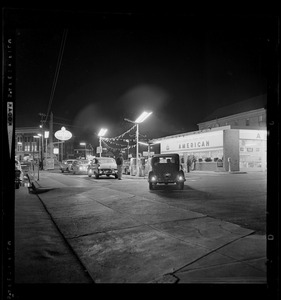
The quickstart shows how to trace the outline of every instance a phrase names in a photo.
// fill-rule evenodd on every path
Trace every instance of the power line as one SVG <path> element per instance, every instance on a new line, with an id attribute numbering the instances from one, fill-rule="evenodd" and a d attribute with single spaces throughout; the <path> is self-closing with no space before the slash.
<path id="1" fill-rule="evenodd" d="M 61 65 L 64 50 L 67 34 L 68 30 L 66 28 L 63 33 L 63 35 L 60 50 L 57 64 L 56 68 L 55 75 L 53 83 L 50 97 L 46 116 L 45 121 L 46 122 L 50 113 L 53 100 L 56 87 L 59 73 Z"/>

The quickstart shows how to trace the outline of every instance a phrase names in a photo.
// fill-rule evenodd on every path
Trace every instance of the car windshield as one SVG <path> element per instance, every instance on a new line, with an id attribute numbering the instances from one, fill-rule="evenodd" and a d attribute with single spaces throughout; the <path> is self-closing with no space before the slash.
<path id="1" fill-rule="evenodd" d="M 88 164 L 89 162 L 89 160 L 82 160 L 84 161 L 79 161 L 79 164 Z"/>
<path id="2" fill-rule="evenodd" d="M 98 163 L 115 163 L 115 160 L 111 158 L 98 158 Z"/>
<path id="3" fill-rule="evenodd" d="M 155 163 L 163 164 L 176 163 L 175 157 L 156 157 L 158 158 L 154 158 L 153 161 Z"/>

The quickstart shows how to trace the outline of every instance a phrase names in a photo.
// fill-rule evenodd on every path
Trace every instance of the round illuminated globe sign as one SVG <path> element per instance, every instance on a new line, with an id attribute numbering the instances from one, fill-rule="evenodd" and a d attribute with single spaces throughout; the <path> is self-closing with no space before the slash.
<path id="1" fill-rule="evenodd" d="M 65 127 L 62 127 L 61 130 L 55 132 L 55 134 L 54 134 L 57 139 L 60 140 L 64 141 L 68 140 L 72 137 L 72 133 L 71 132 L 66 130 Z"/>

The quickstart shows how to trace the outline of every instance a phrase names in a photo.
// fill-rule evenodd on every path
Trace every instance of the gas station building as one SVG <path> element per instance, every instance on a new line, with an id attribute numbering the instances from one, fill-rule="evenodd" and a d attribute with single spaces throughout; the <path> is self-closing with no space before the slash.
<path id="1" fill-rule="evenodd" d="M 192 161 L 191 170 L 222 171 L 267 171 L 267 140 L 266 117 L 266 108 L 264 107 L 266 102 L 266 94 L 261 96 L 249 99 L 218 109 L 203 122 L 198 124 L 199 130 L 190 132 L 163 137 L 151 140 L 150 143 L 160 143 L 160 153 L 179 153 L 183 167 L 187 170 L 187 163 Z"/>

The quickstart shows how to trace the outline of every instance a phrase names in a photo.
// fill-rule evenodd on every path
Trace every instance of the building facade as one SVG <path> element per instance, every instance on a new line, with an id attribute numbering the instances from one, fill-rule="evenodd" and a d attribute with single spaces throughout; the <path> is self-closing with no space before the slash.
<path id="1" fill-rule="evenodd" d="M 265 130 L 266 128 L 266 110 L 263 108 L 259 109 L 258 109 L 240 113 L 224 117 L 216 118 L 215 120 L 211 120 L 200 123 L 197 124 L 199 128 L 199 130 L 209 129 L 223 126 L 227 126 L 230 125 L 234 130 L 234 128 L 241 129 L 261 129 Z"/>
<path id="2" fill-rule="evenodd" d="M 199 170 L 218 171 L 265 171 L 267 168 L 267 139 L 266 116 L 266 95 L 262 95 L 218 109 L 202 122 L 198 124 L 199 130 L 165 137 L 157 139 L 153 139 L 150 143 L 160 143 L 160 153 L 178 153 L 181 157 L 181 161 L 185 170 L 188 163 L 192 162 L 191 169 Z"/>
<path id="3" fill-rule="evenodd" d="M 51 149 L 49 139 L 44 137 L 45 130 L 38 127 L 19 127 L 15 129 L 15 155 L 20 161 L 27 160 L 43 160 L 48 157 L 48 158 L 53 157 L 61 161 L 61 160 L 69 158 L 74 151 L 73 142 L 71 141 L 66 141 L 62 142 L 54 138 L 53 145 L 53 152 L 51 156 Z"/>
<path id="4" fill-rule="evenodd" d="M 266 111 L 267 95 L 261 95 L 256 97 L 255 97 L 234 103 L 230 105 L 224 106 L 219 108 L 212 113 L 202 122 L 197 124 L 200 131 L 201 130 L 208 129 L 230 125 L 232 129 L 247 129 L 266 130 L 266 126 L 267 122 L 266 117 Z"/>
<path id="5" fill-rule="evenodd" d="M 264 130 L 255 130 L 233 129 L 229 126 L 224 126 L 202 131 L 202 130 L 170 136 L 152 140 L 153 143 L 157 142 L 160 143 L 160 153 L 178 153 L 181 158 L 181 163 L 186 171 L 188 162 L 192 162 L 190 169 L 202 171 L 265 171 L 267 167 L 266 164 L 267 142 L 267 132 Z"/>
<path id="6" fill-rule="evenodd" d="M 41 158 L 44 154 L 44 145 L 43 141 L 44 137 L 44 133 L 40 128 L 34 127 L 23 127 L 21 128 L 16 128 L 15 131 L 15 156 L 21 161 L 28 159 L 40 160 Z M 34 137 L 39 135 L 37 134 L 41 134 L 41 137 L 37 138 Z"/>

